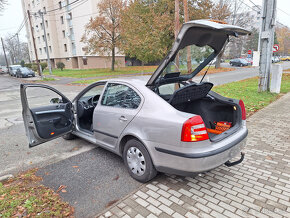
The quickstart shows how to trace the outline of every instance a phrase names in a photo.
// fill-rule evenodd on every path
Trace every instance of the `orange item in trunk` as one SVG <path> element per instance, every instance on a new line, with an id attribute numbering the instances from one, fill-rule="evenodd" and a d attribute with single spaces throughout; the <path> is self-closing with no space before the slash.
<path id="1" fill-rule="evenodd" d="M 231 128 L 232 123 L 231 122 L 221 121 L 219 122 L 215 122 L 216 126 L 215 125 L 215 129 L 211 129 L 207 128 L 207 131 L 210 133 L 216 134 L 220 134 L 225 131 L 226 131 Z"/>

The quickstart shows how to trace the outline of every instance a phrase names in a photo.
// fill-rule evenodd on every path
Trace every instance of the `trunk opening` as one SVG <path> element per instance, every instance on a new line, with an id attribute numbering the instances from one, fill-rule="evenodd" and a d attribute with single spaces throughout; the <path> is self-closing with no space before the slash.
<path id="1" fill-rule="evenodd" d="M 229 132 L 239 123 L 238 120 L 239 117 L 238 114 L 237 106 L 233 104 L 228 104 L 220 102 L 213 98 L 209 97 L 205 97 L 203 98 L 188 102 L 185 102 L 181 104 L 175 105 L 171 105 L 174 107 L 178 110 L 184 112 L 199 115 L 201 116 L 203 120 L 206 127 L 206 128 L 211 129 L 215 129 L 216 127 L 216 122 L 231 122 L 231 127 L 227 130 L 222 133 Z M 208 132 L 209 138 L 213 141 L 217 138 L 223 134 L 216 134 Z M 224 134 L 225 137 L 228 134 Z"/>
<path id="2" fill-rule="evenodd" d="M 240 105 L 238 100 L 223 97 L 214 92 L 210 91 L 213 85 L 212 83 L 204 82 L 200 83 L 196 83 L 186 84 L 182 87 L 178 89 L 173 92 L 169 93 L 169 90 L 163 89 L 175 85 L 173 84 L 164 85 L 164 88 L 158 87 L 157 91 L 160 96 L 175 108 L 180 111 L 201 116 L 207 129 L 208 134 L 211 141 L 219 141 L 230 135 L 238 130 L 242 122 L 241 111 Z M 222 131 L 215 131 L 220 130 Z"/>

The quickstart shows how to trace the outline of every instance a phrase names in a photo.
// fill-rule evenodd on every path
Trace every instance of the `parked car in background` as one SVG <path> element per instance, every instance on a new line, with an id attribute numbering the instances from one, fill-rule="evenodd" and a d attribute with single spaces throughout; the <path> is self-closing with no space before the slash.
<path id="1" fill-rule="evenodd" d="M 250 65 L 254 64 L 253 63 L 253 59 L 251 58 L 245 58 L 245 59 L 249 64 Z"/>
<path id="2" fill-rule="evenodd" d="M 8 68 L 5 66 L 0 66 L 0 71 L 3 75 L 4 74 L 8 73 Z"/>
<path id="3" fill-rule="evenodd" d="M 245 35 L 250 32 L 240 27 L 203 20 L 196 20 L 183 24 L 178 37 L 168 55 L 159 66 L 148 81 L 133 79 L 115 79 L 99 81 L 87 87 L 77 95 L 73 101 L 66 98 L 63 94 L 52 87 L 42 84 L 21 84 L 20 89 L 24 123 L 29 142 L 29 147 L 33 147 L 61 136 L 68 140 L 77 136 L 89 141 L 121 156 L 131 176 L 141 182 L 146 182 L 155 177 L 158 171 L 168 173 L 180 175 L 190 175 L 211 170 L 221 165 L 232 166 L 243 161 L 245 155 L 240 151 L 245 147 L 248 131 L 246 125 L 246 113 L 244 104 L 242 100 L 226 98 L 212 91 L 213 84 L 208 82 L 193 83 L 192 79 L 214 59 L 223 48 L 229 36 Z M 188 49 L 196 51 L 195 53 L 203 62 L 189 71 L 186 65 L 182 65 L 187 59 L 186 53 Z M 40 92 L 47 101 L 43 104 L 32 101 L 29 94 L 33 95 Z M 229 160 L 240 155 L 239 160 L 233 162 Z"/>
<path id="4" fill-rule="evenodd" d="M 237 66 L 241 67 L 250 65 L 250 63 L 246 60 L 241 58 L 238 58 L 230 60 L 230 65 L 233 66 Z"/>
<path id="5" fill-rule="evenodd" d="M 16 71 L 16 77 L 20 78 L 29 77 L 35 77 L 35 72 L 30 69 L 26 67 L 20 67 L 22 68 L 18 68 Z"/>
<path id="6" fill-rule="evenodd" d="M 283 58 L 282 56 L 280 60 L 283 61 L 290 61 L 290 56 L 283 56 Z"/>
<path id="7" fill-rule="evenodd" d="M 277 56 L 272 56 L 272 63 L 276 63 L 280 62 L 280 58 Z"/>
<path id="8" fill-rule="evenodd" d="M 14 76 L 15 78 L 16 74 L 17 69 L 23 67 L 20 65 L 10 65 L 9 68 L 9 72 L 10 76 Z"/>

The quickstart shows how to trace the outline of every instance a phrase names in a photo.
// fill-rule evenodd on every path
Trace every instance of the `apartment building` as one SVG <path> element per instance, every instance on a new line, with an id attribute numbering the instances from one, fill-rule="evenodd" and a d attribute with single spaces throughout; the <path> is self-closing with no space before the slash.
<path id="1" fill-rule="evenodd" d="M 49 53 L 52 67 L 55 68 L 57 62 L 63 62 L 67 69 L 81 69 L 104 68 L 109 68 L 111 65 L 111 56 L 90 55 L 86 54 L 86 46 L 84 43 L 80 42 L 85 30 L 85 26 L 89 21 L 90 18 L 98 15 L 98 9 L 97 5 L 100 0 L 22 0 L 23 13 L 27 15 L 27 11 L 29 10 L 31 14 L 31 21 L 34 34 L 35 42 L 39 60 L 42 62 L 47 62 L 47 50 Z M 30 56 L 31 60 L 35 61 L 35 54 L 29 22 L 26 22 L 26 27 Z M 116 54 L 116 62 L 120 67 L 125 66 L 125 56 L 121 54 Z M 46 47 L 45 41 L 44 28 L 46 29 L 46 35 L 48 46 Z M 44 23 L 38 12 L 44 12 Z"/>

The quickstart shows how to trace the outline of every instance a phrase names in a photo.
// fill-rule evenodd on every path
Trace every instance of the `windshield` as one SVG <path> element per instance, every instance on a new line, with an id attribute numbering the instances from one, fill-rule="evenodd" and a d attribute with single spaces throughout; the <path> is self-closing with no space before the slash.
<path id="1" fill-rule="evenodd" d="M 25 73 L 29 73 L 31 71 L 27 68 L 21 68 L 21 71 Z"/>
<path id="2" fill-rule="evenodd" d="M 163 71 L 161 75 L 161 77 L 165 77 L 170 76 L 167 74 L 176 73 L 180 73 L 180 75 L 185 75 L 190 74 L 206 59 L 214 52 L 214 49 L 209 46 L 197 47 L 199 46 L 194 45 L 190 45 L 180 50 L 173 61 L 171 61 Z"/>

